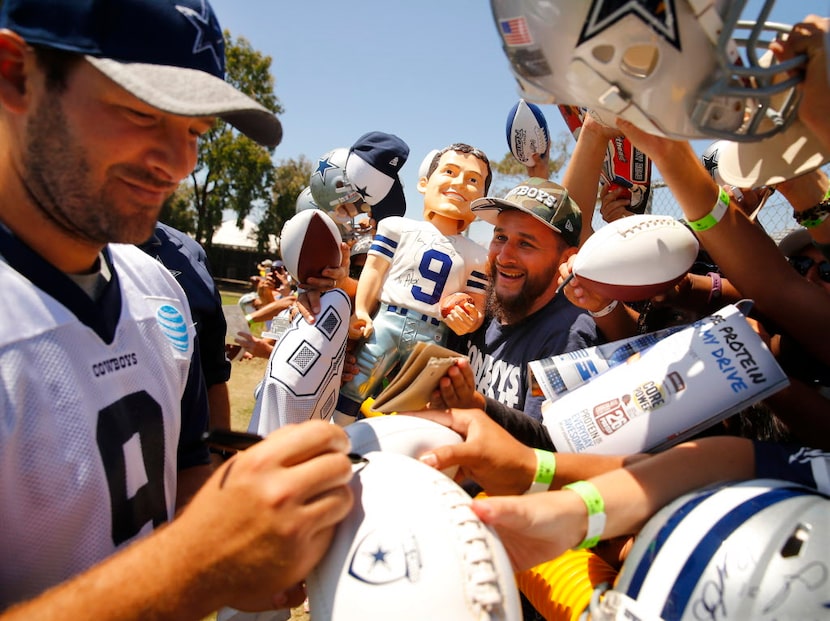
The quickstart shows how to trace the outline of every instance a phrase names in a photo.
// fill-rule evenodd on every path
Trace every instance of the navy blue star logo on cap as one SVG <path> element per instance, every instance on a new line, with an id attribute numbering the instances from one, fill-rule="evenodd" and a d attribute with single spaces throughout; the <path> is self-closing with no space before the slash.
<path id="1" fill-rule="evenodd" d="M 588 14 L 588 18 L 579 37 L 578 45 L 601 34 L 605 30 L 631 13 L 639 18 L 654 31 L 677 49 L 681 50 L 674 0 L 594 0 Z"/>
<path id="2" fill-rule="evenodd" d="M 209 51 L 212 55 L 219 71 L 224 73 L 223 59 L 224 55 L 224 41 L 213 13 L 208 10 L 205 0 L 201 0 L 201 13 L 187 6 L 176 5 L 176 9 L 197 29 L 192 51 L 194 55 L 198 54 L 204 51 Z M 217 41 L 216 36 L 218 31 L 219 36 Z"/>

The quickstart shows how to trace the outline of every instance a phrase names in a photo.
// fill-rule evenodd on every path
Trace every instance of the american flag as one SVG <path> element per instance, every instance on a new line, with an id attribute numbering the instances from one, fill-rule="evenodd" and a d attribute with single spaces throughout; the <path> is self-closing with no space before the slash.
<path id="1" fill-rule="evenodd" d="M 511 46 L 524 45 L 532 44 L 532 38 L 528 29 L 526 21 L 524 17 L 501 20 L 499 23 L 504 43 Z"/>

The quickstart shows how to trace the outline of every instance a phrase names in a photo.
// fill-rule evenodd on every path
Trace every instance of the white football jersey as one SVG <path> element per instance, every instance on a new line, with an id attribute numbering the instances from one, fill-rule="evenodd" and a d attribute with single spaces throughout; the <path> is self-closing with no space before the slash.
<path id="1" fill-rule="evenodd" d="M 442 297 L 455 292 L 484 293 L 487 284 L 486 269 L 488 251 L 481 245 L 462 235 L 443 236 L 431 223 L 396 216 L 385 218 L 378 223 L 378 230 L 369 252 L 392 263 L 382 286 L 381 301 L 389 305 L 404 307 L 441 320 L 440 301 Z"/>
<path id="2" fill-rule="evenodd" d="M 308 324 L 299 312 L 287 330 L 281 336 L 270 356 L 264 379 L 257 396 L 248 431 L 265 435 L 288 424 L 302 422 L 313 418 L 330 419 L 335 407 L 340 387 L 351 309 L 349 298 L 341 289 L 333 289 L 320 297 L 321 312 L 316 316 L 314 324 Z"/>
<path id="3" fill-rule="evenodd" d="M 5 562 L 0 563 L 0 610 L 19 600 L 27 599 L 93 565 L 173 517 L 176 497 L 177 447 L 180 438 L 181 408 L 193 347 L 193 327 L 185 295 L 165 267 L 132 245 L 110 245 L 112 279 L 96 303 L 66 276 L 17 243 L 14 247 L 4 245 L 0 266 L 0 414 L 0 548 Z M 21 268 L 21 254 L 27 259 Z"/>

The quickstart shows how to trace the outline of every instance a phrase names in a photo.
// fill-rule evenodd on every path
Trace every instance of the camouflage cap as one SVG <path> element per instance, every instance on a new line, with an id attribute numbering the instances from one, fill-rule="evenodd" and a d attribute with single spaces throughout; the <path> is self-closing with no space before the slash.
<path id="1" fill-rule="evenodd" d="M 506 209 L 515 209 L 525 212 L 541 221 L 563 237 L 569 246 L 578 247 L 580 242 L 582 215 L 578 206 L 570 197 L 568 191 L 558 184 L 539 178 L 534 177 L 528 179 L 509 191 L 504 198 L 486 197 L 474 200 L 471 205 L 472 211 L 491 224 L 497 225 L 498 213 Z"/>

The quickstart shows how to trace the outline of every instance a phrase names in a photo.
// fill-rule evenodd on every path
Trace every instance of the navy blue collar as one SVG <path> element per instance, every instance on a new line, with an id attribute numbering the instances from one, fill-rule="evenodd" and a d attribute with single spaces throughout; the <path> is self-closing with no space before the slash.
<path id="1" fill-rule="evenodd" d="M 122 304 L 119 281 L 108 246 L 104 248 L 102 255 L 110 270 L 111 278 L 104 288 L 100 297 L 94 301 L 74 282 L 67 275 L 45 260 L 4 226 L 0 225 L 0 252 L 10 266 L 30 281 L 33 285 L 59 302 L 77 317 L 79 321 L 95 332 L 107 344 L 113 341 L 121 311 Z"/>

